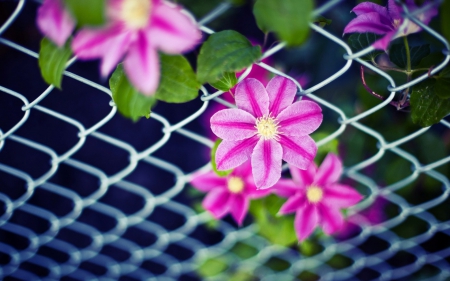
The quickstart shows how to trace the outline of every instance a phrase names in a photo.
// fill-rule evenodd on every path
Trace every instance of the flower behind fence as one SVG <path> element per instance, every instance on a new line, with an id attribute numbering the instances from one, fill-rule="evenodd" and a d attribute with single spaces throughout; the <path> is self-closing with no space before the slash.
<path id="1" fill-rule="evenodd" d="M 211 130 L 224 141 L 218 146 L 216 154 L 216 162 L 218 170 L 226 170 L 236 167 L 251 158 L 252 171 L 257 188 L 267 188 L 272 186 L 281 178 L 281 165 L 283 160 L 301 169 L 306 169 L 314 158 L 317 150 L 316 142 L 308 135 L 318 128 L 322 121 L 321 107 L 312 101 L 300 101 L 293 103 L 297 90 L 295 83 L 284 77 L 279 76 L 272 79 L 265 88 L 257 79 L 246 79 L 237 86 L 235 97 L 237 108 L 221 110 L 211 117 Z"/>

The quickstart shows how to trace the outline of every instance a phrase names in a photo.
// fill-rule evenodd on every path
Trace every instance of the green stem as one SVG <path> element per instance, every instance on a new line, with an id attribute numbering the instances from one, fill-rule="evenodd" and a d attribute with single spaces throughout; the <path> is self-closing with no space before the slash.
<path id="1" fill-rule="evenodd" d="M 407 38 L 408 37 L 404 36 L 403 39 L 406 51 L 407 63 L 407 72 L 410 73 L 411 73 L 411 61 L 410 50 Z"/>

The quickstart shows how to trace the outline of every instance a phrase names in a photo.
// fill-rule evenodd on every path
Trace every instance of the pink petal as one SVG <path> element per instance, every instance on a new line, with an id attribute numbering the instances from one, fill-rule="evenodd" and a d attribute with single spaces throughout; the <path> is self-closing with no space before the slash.
<path id="1" fill-rule="evenodd" d="M 396 33 L 396 31 L 393 31 L 386 33 L 386 35 L 380 39 L 374 42 L 372 46 L 376 49 L 385 50 L 387 50 L 388 47 L 390 42 L 393 38 Z"/>
<path id="2" fill-rule="evenodd" d="M 256 117 L 268 116 L 269 112 L 269 99 L 268 94 L 262 83 L 257 80 L 253 78 L 248 78 L 239 83 L 236 88 L 235 99 L 236 104 L 238 108 L 246 111 Z"/>
<path id="3" fill-rule="evenodd" d="M 350 186 L 338 184 L 333 184 L 325 186 L 324 194 L 323 203 L 329 206 L 340 208 L 347 208 L 356 204 L 361 201 L 363 197 L 360 193 Z"/>
<path id="4" fill-rule="evenodd" d="M 296 102 L 285 109 L 277 116 L 277 120 L 279 121 L 280 131 L 282 134 L 290 136 L 302 136 L 307 135 L 311 133 L 317 129 L 320 125 L 323 119 L 321 107 L 317 103 L 310 101 L 305 100 Z"/>
<path id="5" fill-rule="evenodd" d="M 387 8 L 371 2 L 362 2 L 353 8 L 352 11 L 353 12 L 358 16 L 362 14 L 366 14 L 368 13 L 375 12 L 387 20 L 389 20 L 390 17 Z"/>
<path id="6" fill-rule="evenodd" d="M 402 14 L 403 10 L 402 7 L 396 4 L 395 0 L 389 0 L 388 3 L 388 9 L 387 9 L 392 20 L 395 20 L 402 19 L 401 12 Z"/>
<path id="7" fill-rule="evenodd" d="M 289 179 L 285 179 L 281 178 L 271 189 L 266 189 L 269 190 L 273 190 L 273 192 L 279 196 L 284 197 L 290 197 L 295 195 L 298 191 L 302 190 L 302 187 L 298 186 L 293 180 Z"/>
<path id="8" fill-rule="evenodd" d="M 232 108 L 234 109 L 227 109 L 219 111 L 211 117 L 211 128 L 215 135 L 222 139 L 235 141 L 245 139 L 254 136 L 257 132 L 256 127 L 255 129 L 256 119 L 252 115 L 245 111 L 240 109 Z"/>
<path id="9" fill-rule="evenodd" d="M 252 172 L 251 163 L 250 161 L 246 161 L 246 162 L 239 166 L 234 169 L 231 175 L 237 176 L 242 178 L 245 179 L 248 177 L 252 177 Z"/>
<path id="10" fill-rule="evenodd" d="M 169 54 L 179 54 L 191 50 L 200 42 L 202 35 L 193 17 L 179 7 L 167 2 L 158 3 L 154 3 L 153 5 L 152 23 L 146 28 L 151 39 L 150 40 L 155 47 Z"/>
<path id="11" fill-rule="evenodd" d="M 259 138 L 255 136 L 250 138 L 238 141 L 229 141 L 225 140 L 221 142 L 217 149 L 215 157 L 218 170 L 226 170 L 234 168 L 240 165 L 249 159 L 256 144 Z"/>
<path id="12" fill-rule="evenodd" d="M 290 173 L 293 179 L 296 184 L 297 185 L 302 188 L 305 188 L 313 184 L 315 175 L 317 171 L 317 167 L 314 162 L 311 162 L 307 169 L 300 169 L 292 165 L 289 165 Z"/>
<path id="13" fill-rule="evenodd" d="M 319 220 L 319 215 L 315 204 L 305 204 L 303 209 L 297 210 L 295 218 L 294 225 L 299 242 L 301 242 L 310 236 L 313 231 L 318 224 Z"/>
<path id="14" fill-rule="evenodd" d="M 238 224 L 240 227 L 248 211 L 249 205 L 249 200 L 243 196 L 241 195 L 232 195 L 230 198 L 230 208 L 231 214 L 234 219 Z"/>
<path id="15" fill-rule="evenodd" d="M 289 79 L 281 76 L 276 76 L 270 80 L 266 88 L 269 98 L 270 103 L 269 107 L 269 111 L 272 116 L 276 116 L 283 110 L 293 103 L 297 90 L 296 84 Z"/>
<path id="16" fill-rule="evenodd" d="M 330 207 L 320 204 L 318 205 L 318 209 L 320 216 L 320 224 L 322 227 L 325 234 L 329 235 L 337 231 L 343 227 L 344 221 L 343 217 L 341 213 L 338 209 L 334 207 Z"/>
<path id="17" fill-rule="evenodd" d="M 315 183 L 320 186 L 324 186 L 328 184 L 334 183 L 338 181 L 342 173 L 343 168 L 342 166 L 342 162 L 339 157 L 334 154 L 329 153 L 323 161 L 316 174 L 315 179 Z"/>
<path id="18" fill-rule="evenodd" d="M 213 189 L 222 187 L 225 188 L 227 187 L 227 182 L 226 178 L 222 178 L 217 176 L 213 171 L 208 171 L 210 172 L 195 173 L 190 181 L 190 184 L 197 189 L 203 192 L 207 192 Z"/>
<path id="19" fill-rule="evenodd" d="M 207 210 L 217 219 L 219 219 L 226 215 L 226 214 L 229 210 L 230 205 L 229 207 L 228 200 L 229 202 L 230 193 L 225 189 L 213 189 L 206 195 L 202 203 L 203 208 Z"/>
<path id="20" fill-rule="evenodd" d="M 307 169 L 310 165 L 315 156 L 317 151 L 317 147 L 314 141 L 311 137 L 307 136 L 298 137 L 296 136 L 287 136 L 281 135 L 279 141 L 283 149 L 283 154 L 282 159 L 289 163 L 291 165 L 303 170 Z"/>
<path id="21" fill-rule="evenodd" d="M 309 204 L 308 203 L 305 197 L 304 193 L 299 193 L 291 197 L 284 203 L 279 211 L 279 214 L 284 215 L 286 214 L 295 212 L 300 209 L 303 209 L 305 204 Z"/>
<path id="22" fill-rule="evenodd" d="M 69 13 L 64 7 L 60 0 L 45 0 L 38 10 L 37 20 L 37 24 L 40 30 L 43 34 L 51 39 L 54 43 L 60 47 L 62 47 L 68 38 L 71 34 L 75 27 L 75 22 Z"/>
<path id="23" fill-rule="evenodd" d="M 111 71 L 115 68 L 128 49 L 131 42 L 132 34 L 129 32 L 123 32 L 123 29 L 117 25 L 116 25 L 100 29 L 92 29 L 86 28 L 79 31 L 72 42 L 72 47 L 77 57 L 81 59 L 95 59 L 100 58 L 102 59 L 101 70 L 101 75 L 104 77 L 108 76 Z"/>
<path id="24" fill-rule="evenodd" d="M 256 185 L 260 189 L 268 188 L 272 186 L 280 179 L 281 175 L 282 154 L 283 152 L 281 145 L 277 141 L 273 139 L 269 140 L 265 140 L 261 138 L 256 145 L 253 151 L 251 158 L 252 167 L 252 171 Z"/>
<path id="25" fill-rule="evenodd" d="M 385 34 L 390 31 L 394 29 L 392 25 L 385 22 L 385 20 L 376 12 L 372 12 L 364 14 L 358 16 L 354 19 L 348 23 L 344 30 L 344 34 L 349 33 L 364 33 L 368 32 L 378 34 Z"/>
<path id="26" fill-rule="evenodd" d="M 131 45 L 124 61 L 124 68 L 128 78 L 133 85 L 135 87 L 142 93 L 146 95 L 150 95 L 154 94 L 159 84 L 160 74 L 159 58 L 154 46 L 152 46 L 143 32 L 138 32 L 136 41 Z"/>

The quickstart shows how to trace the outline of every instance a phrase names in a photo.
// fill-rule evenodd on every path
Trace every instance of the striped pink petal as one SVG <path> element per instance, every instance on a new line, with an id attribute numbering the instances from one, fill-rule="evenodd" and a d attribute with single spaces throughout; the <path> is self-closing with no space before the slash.
<path id="1" fill-rule="evenodd" d="M 244 80 L 236 86 L 235 101 L 238 108 L 246 111 L 252 115 L 256 117 L 268 116 L 269 112 L 269 99 L 268 94 L 262 83 L 257 80 L 253 78 L 249 78 Z"/>
<path id="2" fill-rule="evenodd" d="M 269 106 L 269 111 L 272 116 L 276 116 L 283 110 L 292 104 L 294 100 L 297 90 L 295 83 L 289 79 L 281 76 L 276 76 L 270 80 L 266 88 L 269 98 L 270 103 Z"/>
<path id="3" fill-rule="evenodd" d="M 317 147 L 313 139 L 307 135 L 299 137 L 295 136 L 287 136 L 281 135 L 279 141 L 283 149 L 283 154 L 282 159 L 289 163 L 289 164 L 301 169 L 307 169 L 310 165 L 315 156 L 317 151 Z"/>
<path id="4" fill-rule="evenodd" d="M 320 125 L 323 119 L 321 107 L 317 103 L 310 101 L 298 101 L 289 106 L 282 111 L 280 113 L 277 117 L 278 122 L 279 120 L 280 131 L 282 134 L 290 136 L 302 136 L 307 135 L 311 133 L 317 129 Z"/>
<path id="5" fill-rule="evenodd" d="M 281 178 L 270 190 L 273 189 L 273 192 L 279 196 L 284 197 L 290 197 L 294 195 L 303 188 L 299 186 L 291 179 L 285 179 Z"/>
<path id="6" fill-rule="evenodd" d="M 390 17 L 387 8 L 383 6 L 376 4 L 372 2 L 362 2 L 353 8 L 352 11 L 353 12 L 358 16 L 364 14 L 370 13 L 371 12 L 375 12 L 379 14 L 385 19 L 389 22 L 385 22 L 390 24 Z"/>
<path id="7" fill-rule="evenodd" d="M 240 165 L 249 159 L 257 142 L 258 142 L 258 137 L 255 136 L 250 138 L 242 140 L 236 141 L 229 141 L 225 140 L 221 142 L 216 151 L 215 159 L 218 170 L 228 170 L 236 167 Z"/>
<path id="8" fill-rule="evenodd" d="M 304 240 L 310 236 L 319 222 L 319 214 L 316 205 L 312 204 L 305 204 L 303 208 L 297 210 L 294 222 L 294 226 L 298 239 L 300 242 Z"/>
<path id="9" fill-rule="evenodd" d="M 148 32 L 151 39 L 152 44 L 157 48 L 168 54 L 179 54 L 191 50 L 200 42 L 202 35 L 193 17 L 185 11 L 182 11 L 180 7 L 171 4 L 167 2 L 161 2 L 154 5 L 151 24 L 148 28 Z"/>
<path id="10" fill-rule="evenodd" d="M 336 183 L 325 186 L 324 194 L 323 203 L 328 206 L 332 206 L 340 208 L 347 208 L 356 204 L 362 200 L 363 196 L 353 188 L 349 186 Z"/>
<path id="11" fill-rule="evenodd" d="M 344 221 L 343 217 L 339 209 L 335 207 L 324 206 L 320 204 L 317 206 L 320 217 L 320 224 L 325 234 L 329 235 L 337 231 L 343 227 Z"/>
<path id="12" fill-rule="evenodd" d="M 253 136 L 257 133 L 255 126 L 256 120 L 254 116 L 247 112 L 243 110 L 239 109 L 224 109 L 214 114 L 211 118 L 211 128 L 215 135 L 222 139 L 235 141 L 249 138 Z"/>
<path id="13" fill-rule="evenodd" d="M 199 173 L 195 173 L 190 181 L 190 184 L 197 189 L 203 192 L 207 192 L 213 189 L 218 188 L 226 188 L 227 184 L 227 182 L 226 178 L 222 178 L 217 176 L 213 171 L 210 171 L 205 173 L 203 172 Z"/>
<path id="14" fill-rule="evenodd" d="M 299 209 L 303 209 L 305 204 L 308 204 L 307 200 L 304 194 L 305 193 L 299 193 L 289 198 L 288 199 L 285 203 L 284 203 L 279 211 L 279 214 L 283 215 L 295 212 Z"/>
<path id="15" fill-rule="evenodd" d="M 319 168 L 315 177 L 315 184 L 322 186 L 333 183 L 338 181 L 342 173 L 343 168 L 341 160 L 335 154 L 329 153 L 323 161 Z"/>
<path id="16" fill-rule="evenodd" d="M 225 189 L 214 189 L 209 192 L 205 197 L 202 203 L 203 208 L 207 210 L 217 219 L 219 219 L 226 215 L 226 214 L 229 210 L 229 206 L 228 202 L 230 197 L 230 193 Z"/>
<path id="17" fill-rule="evenodd" d="M 75 21 L 70 14 L 64 7 L 62 2 L 59 0 L 45 0 L 38 10 L 37 19 L 37 24 L 41 32 L 46 36 L 51 39 L 54 43 L 60 47 L 62 47 L 65 43 L 71 34 L 75 27 Z"/>
<path id="18" fill-rule="evenodd" d="M 293 165 L 289 165 L 289 169 L 293 180 L 299 187 L 305 188 L 313 184 L 315 175 L 317 171 L 317 167 L 315 163 L 311 162 L 307 169 L 300 169 L 296 167 Z"/>
<path id="19" fill-rule="evenodd" d="M 386 50 L 388 49 L 389 44 L 394 37 L 396 33 L 395 29 L 394 31 L 387 32 L 385 36 L 378 40 L 373 43 L 372 45 L 375 49 Z"/>
<path id="20" fill-rule="evenodd" d="M 277 141 L 273 139 L 267 140 L 261 138 L 256 145 L 253 152 L 251 157 L 252 169 L 254 178 L 256 185 L 259 189 L 263 189 L 268 188 L 272 186 L 280 179 L 281 175 L 281 171 L 282 157 L 283 151 L 281 145 Z"/>
<path id="21" fill-rule="evenodd" d="M 159 58 L 157 52 L 143 32 L 138 32 L 137 35 L 136 41 L 131 45 L 124 61 L 124 69 L 130 81 L 142 94 L 150 96 L 150 95 L 154 94 L 158 86 L 160 77 Z"/>
<path id="22" fill-rule="evenodd" d="M 348 23 L 344 30 L 344 34 L 349 33 L 364 33 L 368 32 L 378 34 L 385 34 L 390 31 L 394 30 L 392 24 L 388 24 L 384 22 L 383 18 L 376 12 L 371 12 L 364 14 L 360 15 Z"/>
<path id="23" fill-rule="evenodd" d="M 237 195 L 231 195 L 229 204 L 230 206 L 230 211 L 232 216 L 239 226 L 241 226 L 244 219 L 248 211 L 249 205 L 249 200 L 245 197 L 239 194 Z"/>

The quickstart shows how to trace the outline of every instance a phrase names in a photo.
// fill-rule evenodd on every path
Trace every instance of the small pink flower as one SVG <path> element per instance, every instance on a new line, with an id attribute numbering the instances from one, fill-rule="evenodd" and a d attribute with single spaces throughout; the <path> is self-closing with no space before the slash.
<path id="1" fill-rule="evenodd" d="M 158 55 L 158 50 L 170 54 L 179 54 L 190 50 L 201 40 L 201 33 L 192 16 L 178 6 L 162 0 L 108 0 L 107 14 L 109 21 L 103 28 L 84 28 L 77 34 L 72 43 L 72 47 L 78 58 L 85 59 L 101 58 L 101 76 L 107 76 L 124 56 L 123 66 L 127 75 L 133 85 L 144 94 L 151 95 L 155 92 L 159 84 L 160 70 Z"/>
<path id="2" fill-rule="evenodd" d="M 71 34 L 75 27 L 75 21 L 67 10 L 65 9 L 61 0 L 44 0 L 43 4 L 42 4 L 38 10 L 37 20 L 37 24 L 41 32 L 46 36 L 51 39 L 54 43 L 60 47 L 62 47 L 68 38 Z"/>
<path id="3" fill-rule="evenodd" d="M 219 177 L 212 171 L 205 173 L 198 173 L 193 175 L 193 178 L 190 182 L 195 188 L 203 192 L 208 192 L 203 201 L 203 207 L 207 210 L 217 219 L 224 217 L 228 213 L 230 213 L 236 222 L 241 225 L 248 211 L 250 199 L 255 199 L 267 196 L 270 192 L 270 190 L 257 190 L 252 177 L 250 164 L 247 162 L 233 170 L 233 171 L 228 177 Z"/>
<path id="4" fill-rule="evenodd" d="M 279 212 L 282 215 L 295 212 L 296 213 L 294 225 L 299 241 L 302 241 L 308 237 L 319 224 L 327 235 L 334 233 L 342 227 L 344 222 L 340 209 L 352 206 L 359 202 L 363 197 L 355 190 L 349 186 L 337 183 L 342 171 L 342 162 L 336 155 L 329 153 L 319 168 L 314 163 L 306 170 L 300 170 L 290 165 L 290 170 L 293 180 L 280 180 L 274 192 L 278 195 L 289 198 L 281 208 Z"/>
<path id="5" fill-rule="evenodd" d="M 295 83 L 285 77 L 277 76 L 270 81 L 266 88 L 256 79 L 246 79 L 236 86 L 235 100 L 237 108 L 221 110 L 211 117 L 211 129 L 219 138 L 223 139 L 216 152 L 216 163 L 219 170 L 226 170 L 236 167 L 251 158 L 252 171 L 257 188 L 267 188 L 273 186 L 279 179 L 281 175 L 281 165 L 283 160 L 301 169 L 306 169 L 314 158 L 317 150 L 315 142 L 309 135 L 318 128 L 322 121 L 322 115 L 320 106 L 312 101 L 300 101 L 293 103 L 297 90 Z"/>
<path id="6" fill-rule="evenodd" d="M 387 8 L 371 2 L 365 2 L 358 4 L 352 11 L 358 16 L 350 22 L 344 29 L 344 34 L 349 33 L 363 33 L 368 32 L 386 36 L 376 41 L 373 45 L 376 49 L 386 50 L 390 41 L 396 38 L 394 36 L 404 20 L 402 16 L 401 17 L 402 8 L 396 4 L 394 0 L 389 0 Z M 425 24 L 429 23 L 432 17 L 436 16 L 438 12 L 436 8 L 434 7 L 426 11 L 417 15 L 417 18 Z M 421 28 L 411 21 L 407 26 L 397 37 L 404 36 L 413 33 L 419 32 Z M 419 8 L 415 5 L 414 0 L 406 0 L 409 11 L 413 11 Z M 429 3 L 429 1 L 424 1 L 424 5 Z"/>

